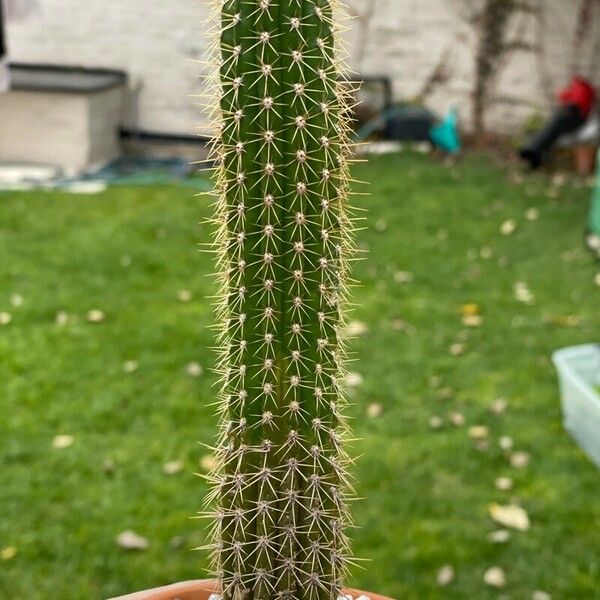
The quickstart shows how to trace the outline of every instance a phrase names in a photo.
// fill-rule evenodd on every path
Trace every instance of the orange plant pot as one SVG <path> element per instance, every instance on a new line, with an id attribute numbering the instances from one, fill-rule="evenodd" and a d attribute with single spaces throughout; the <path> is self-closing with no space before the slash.
<path id="1" fill-rule="evenodd" d="M 179 583 L 163 587 L 138 592 L 112 599 L 110 600 L 208 600 L 211 594 L 218 593 L 218 585 L 216 581 L 212 580 L 199 580 Z M 345 589 L 344 593 L 352 595 L 354 599 L 361 595 L 365 595 L 371 600 L 392 600 L 380 595 L 352 589 Z"/>
<path id="2" fill-rule="evenodd" d="M 595 145 L 588 144 L 584 145 L 578 145 L 573 148 L 573 153 L 576 171 L 580 175 L 585 176 L 589 176 L 594 173 L 596 165 L 597 148 Z"/>

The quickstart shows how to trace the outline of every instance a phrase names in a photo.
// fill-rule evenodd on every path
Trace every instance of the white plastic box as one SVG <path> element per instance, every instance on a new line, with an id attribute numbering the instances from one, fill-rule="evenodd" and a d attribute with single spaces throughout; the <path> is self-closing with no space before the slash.
<path id="1" fill-rule="evenodd" d="M 109 163 L 121 154 L 119 131 L 122 120 L 126 83 L 125 74 L 115 71 L 95 70 L 43 65 L 12 65 L 11 69 L 12 89 L 8 93 L 0 94 L 0 161 L 5 162 L 59 166 L 69 176 L 96 169 Z"/>
<path id="2" fill-rule="evenodd" d="M 597 390 L 600 385 L 600 344 L 591 344 L 561 349 L 552 356 L 559 374 L 561 394 L 561 399 L 565 428 L 576 440 L 589 457 L 600 467 L 600 395 Z"/>

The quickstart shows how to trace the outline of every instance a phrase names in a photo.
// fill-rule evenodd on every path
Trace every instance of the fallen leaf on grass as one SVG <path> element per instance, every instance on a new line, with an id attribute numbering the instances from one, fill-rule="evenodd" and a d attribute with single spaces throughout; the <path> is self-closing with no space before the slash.
<path id="1" fill-rule="evenodd" d="M 527 531 L 530 527 L 530 522 L 528 514 L 522 507 L 515 505 L 501 505 L 494 503 L 489 508 L 490 515 L 493 520 L 502 526 L 521 531 Z"/>
<path id="2" fill-rule="evenodd" d="M 364 381 L 362 375 L 356 372 L 347 373 L 344 381 L 346 386 L 352 388 L 358 387 L 362 385 Z"/>
<path id="3" fill-rule="evenodd" d="M 504 571 L 499 567 L 492 567 L 485 572 L 484 576 L 484 580 L 485 584 L 491 587 L 500 588 L 505 587 L 506 583 L 506 577 Z"/>
<path id="4" fill-rule="evenodd" d="M 477 425 L 469 428 L 469 437 L 474 440 L 479 440 L 486 439 L 489 435 L 489 429 L 487 426 Z"/>
<path id="5" fill-rule="evenodd" d="M 483 259 L 488 260 L 492 258 L 493 256 L 493 249 L 487 246 L 485 246 L 480 249 L 480 257 Z"/>
<path id="6" fill-rule="evenodd" d="M 513 288 L 515 299 L 520 302 L 525 304 L 530 305 L 534 304 L 535 300 L 534 296 L 528 286 L 525 282 L 516 282 Z"/>
<path id="7" fill-rule="evenodd" d="M 193 377 L 198 377 L 202 375 L 203 371 L 202 367 L 201 366 L 198 362 L 191 362 L 186 365 L 186 372 L 188 376 Z"/>
<path id="8" fill-rule="evenodd" d="M 391 321 L 391 326 L 394 331 L 401 331 L 407 334 L 407 335 L 412 336 L 416 333 L 416 328 L 405 320 L 400 318 L 396 318 Z"/>
<path id="9" fill-rule="evenodd" d="M 0 313 L 0 326 L 5 326 L 11 323 L 13 318 L 11 313 L 4 311 Z"/>
<path id="10" fill-rule="evenodd" d="M 457 427 L 461 427 L 465 425 L 466 420 L 463 414 L 456 412 L 452 412 L 449 416 L 451 422 L 453 426 Z"/>
<path id="11" fill-rule="evenodd" d="M 393 319 L 392 322 L 392 329 L 395 331 L 402 331 L 406 326 L 406 321 L 403 319 Z"/>
<path id="12" fill-rule="evenodd" d="M 596 253 L 600 252 L 600 234 L 591 232 L 586 236 L 586 244 L 589 248 L 591 250 Z"/>
<path id="13" fill-rule="evenodd" d="M 497 490 L 502 491 L 510 491 L 513 487 L 513 479 L 506 477 L 500 477 L 495 480 L 495 486 Z"/>
<path id="14" fill-rule="evenodd" d="M 462 322 L 464 326 L 476 328 L 482 326 L 484 322 L 484 318 L 480 315 L 466 315 L 462 317 Z"/>
<path id="15" fill-rule="evenodd" d="M 53 438 L 52 445 L 55 449 L 64 449 L 69 447 L 73 445 L 74 441 L 74 437 L 70 435 L 58 435 Z"/>
<path id="16" fill-rule="evenodd" d="M 444 387 L 439 390 L 437 394 L 440 399 L 443 400 L 450 400 L 453 398 L 454 394 L 455 393 L 453 388 L 449 387 Z"/>
<path id="17" fill-rule="evenodd" d="M 410 283 L 414 281 L 414 273 L 407 271 L 397 271 L 394 275 L 394 281 L 397 283 Z"/>
<path id="18" fill-rule="evenodd" d="M 368 326 L 364 323 L 360 321 L 352 321 L 347 324 L 345 331 L 345 335 L 351 337 L 360 336 L 365 334 L 369 332 Z"/>
<path id="19" fill-rule="evenodd" d="M 466 352 L 466 345 L 461 343 L 455 343 L 450 346 L 449 351 L 451 355 L 456 357 L 461 356 Z"/>
<path id="20" fill-rule="evenodd" d="M 479 305 L 475 303 L 466 303 L 468 304 L 463 304 L 461 308 L 461 314 L 464 316 L 474 316 L 479 315 L 480 311 Z"/>
<path id="21" fill-rule="evenodd" d="M 123 371 L 128 374 L 134 373 L 134 372 L 138 370 L 139 366 L 139 365 L 138 361 L 134 360 L 130 360 L 123 363 Z"/>
<path id="22" fill-rule="evenodd" d="M 187 290 L 179 290 L 177 294 L 177 298 L 180 302 L 185 303 L 187 303 L 191 302 L 193 296 L 191 291 Z"/>
<path id="23" fill-rule="evenodd" d="M 516 221 L 514 219 L 510 219 L 504 222 L 503 222 L 500 228 L 500 233 L 505 236 L 511 235 L 516 231 L 517 225 Z"/>
<path id="24" fill-rule="evenodd" d="M 168 462 L 163 465 L 163 474 L 171 476 L 180 473 L 184 468 L 184 464 L 182 460 L 177 460 Z"/>
<path id="25" fill-rule="evenodd" d="M 453 565 L 445 565 L 440 568 L 437 574 L 436 579 L 437 583 L 440 587 L 444 587 L 450 585 L 454 581 L 455 577 L 455 571 Z"/>
<path id="26" fill-rule="evenodd" d="M 68 323 L 69 319 L 69 315 L 67 312 L 63 311 L 58 311 L 55 317 L 55 322 L 57 326 L 62 327 L 66 325 Z"/>
<path id="27" fill-rule="evenodd" d="M 104 460 L 102 464 L 102 468 L 105 474 L 110 475 L 111 475 L 115 472 L 116 468 L 116 463 L 110 458 L 108 458 Z"/>
<path id="28" fill-rule="evenodd" d="M 429 420 L 429 424 L 430 428 L 434 430 L 438 430 L 442 428 L 444 423 L 442 419 L 438 416 L 431 416 Z"/>
<path id="29" fill-rule="evenodd" d="M 488 440 L 486 439 L 479 439 L 481 440 L 476 440 L 474 444 L 475 449 L 481 452 L 486 452 L 489 448 L 490 445 Z"/>
<path id="30" fill-rule="evenodd" d="M 505 412 L 508 405 L 507 401 L 503 398 L 499 398 L 494 400 L 489 409 L 492 414 L 496 416 L 500 416 Z"/>
<path id="31" fill-rule="evenodd" d="M 119 546 L 120 547 L 126 550 L 135 550 L 139 551 L 146 550 L 149 546 L 149 542 L 147 538 L 143 537 L 131 530 L 126 530 L 118 535 L 116 541 Z"/>
<path id="32" fill-rule="evenodd" d="M 513 453 L 510 457 L 510 463 L 513 468 L 521 469 L 527 467 L 530 461 L 531 456 L 527 453 L 521 451 Z"/>
<path id="33" fill-rule="evenodd" d="M 105 319 L 105 313 L 101 310 L 97 309 L 93 309 L 87 312 L 87 321 L 94 324 L 102 323 Z"/>
<path id="34" fill-rule="evenodd" d="M 24 299 L 22 295 L 18 293 L 12 293 L 9 299 L 10 303 L 14 308 L 18 308 L 22 306 L 24 301 Z"/>
<path id="35" fill-rule="evenodd" d="M 526 180 L 521 172 L 513 172 L 511 175 L 511 181 L 516 184 L 521 185 Z"/>
<path id="36" fill-rule="evenodd" d="M 578 327 L 581 323 L 581 316 L 577 315 L 544 315 L 543 320 L 548 323 L 562 327 L 571 328 Z"/>
<path id="37" fill-rule="evenodd" d="M 488 539 L 491 543 L 498 544 L 504 544 L 509 542 L 512 536 L 511 532 L 505 529 L 500 529 L 502 530 L 497 530 L 492 532 L 488 535 Z"/>
<path id="38" fill-rule="evenodd" d="M 383 406 L 379 403 L 371 403 L 367 408 L 367 416 L 371 418 L 376 418 L 380 416 L 382 414 L 383 410 Z"/>
<path id="39" fill-rule="evenodd" d="M 380 232 L 384 232 L 388 229 L 388 225 L 387 221 L 383 219 L 380 219 L 376 221 L 375 226 L 376 231 Z"/>
<path id="40" fill-rule="evenodd" d="M 211 471 L 217 467 L 218 463 L 216 457 L 212 454 L 207 454 L 200 459 L 200 467 L 206 471 Z"/>
<path id="41" fill-rule="evenodd" d="M 5 547 L 0 550 L 0 558 L 4 561 L 10 560 L 14 558 L 17 554 L 17 548 L 13 546 L 7 546 L 9 547 Z"/>
<path id="42" fill-rule="evenodd" d="M 441 379 L 438 375 L 434 375 L 430 377 L 429 382 L 429 387 L 433 389 L 434 389 L 438 388 L 441 384 Z"/>

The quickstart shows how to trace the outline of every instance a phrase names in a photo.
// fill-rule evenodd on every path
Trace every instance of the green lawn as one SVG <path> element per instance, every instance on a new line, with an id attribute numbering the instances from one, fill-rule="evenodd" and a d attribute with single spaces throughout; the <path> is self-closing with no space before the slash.
<path id="1" fill-rule="evenodd" d="M 358 233 L 359 245 L 369 251 L 355 271 L 363 286 L 357 288 L 354 318 L 369 327 L 353 344 L 357 360 L 349 367 L 365 379 L 353 392 L 359 495 L 365 498 L 356 504 L 355 553 L 370 560 L 354 573 L 353 584 L 401 599 L 529 599 L 534 590 L 546 590 L 556 599 L 600 599 L 600 474 L 563 431 L 551 353 L 558 348 L 600 338 L 600 290 L 593 282 L 598 267 L 583 249 L 582 232 L 590 190 L 568 184 L 555 190 L 543 175 L 513 183 L 506 172 L 477 157 L 451 168 L 408 153 L 377 158 L 355 170 L 358 178 L 370 180 L 372 197 L 358 196 L 357 203 L 368 210 L 368 228 Z M 210 255 L 198 253 L 198 244 L 209 240 L 209 227 L 196 224 L 210 213 L 209 201 L 178 187 L 115 188 L 94 197 L 45 192 L 0 194 L 0 311 L 12 313 L 12 322 L 0 328 L 0 598 L 8 600 L 97 600 L 141 588 L 203 575 L 204 554 L 189 550 L 204 542 L 201 523 L 189 519 L 201 505 L 206 489 L 194 474 L 207 451 L 196 442 L 211 443 L 214 434 L 210 305 L 204 298 L 212 292 Z M 515 531 L 507 544 L 492 544 L 486 536 L 497 528 L 488 515 L 489 504 L 518 501 L 532 519 L 529 532 Z M 150 541 L 147 551 L 129 553 L 116 546 L 116 535 L 131 528 Z M 511 436 L 515 450 L 530 454 L 526 468 L 513 468 L 498 439 Z M 504 569 L 508 583 L 502 592 L 485 586 L 482 574 L 493 565 Z M 476 303 L 484 320 L 477 328 L 461 323 L 461 306 Z M 436 572 L 446 563 L 456 568 L 456 580 L 446 588 L 437 587 Z M 165 476 L 162 465 L 175 459 L 185 462 L 181 473 Z M 514 479 L 513 491 L 497 491 L 493 482 L 502 475 Z M 59 450 L 52 446 L 55 435 L 73 435 L 73 445 Z M 476 441 L 469 437 L 473 425 L 489 426 L 489 437 Z M 503 416 L 491 414 L 490 405 L 501 396 L 509 403 Z M 103 323 L 89 323 L 85 317 L 93 308 L 105 312 Z M 195 360 L 205 369 L 201 377 L 190 376 L 185 367 Z M 457 427 L 449 422 L 450 412 L 464 416 L 466 424 Z M 193 292 L 191 303 L 178 300 L 179 289 Z M 138 361 L 136 372 L 124 373 L 125 361 Z M 442 419 L 442 428 L 431 428 L 432 416 Z"/>

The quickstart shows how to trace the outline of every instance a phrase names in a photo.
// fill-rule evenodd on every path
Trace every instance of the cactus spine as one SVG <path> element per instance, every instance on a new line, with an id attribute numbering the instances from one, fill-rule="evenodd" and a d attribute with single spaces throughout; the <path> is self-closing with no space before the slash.
<path id="1" fill-rule="evenodd" d="M 332 0 L 219 0 L 220 130 L 215 146 L 219 164 L 217 180 L 219 233 L 217 239 L 223 285 L 220 308 L 222 319 L 222 431 L 216 451 L 219 467 L 211 474 L 214 532 L 213 557 L 225 600 L 331 600 L 337 597 L 348 560 L 348 544 L 345 531 L 350 521 L 346 504 L 351 490 L 346 473 L 348 459 L 341 445 L 347 428 L 341 413 L 344 402 L 339 386 L 343 343 L 340 338 L 346 292 L 348 263 L 352 250 L 347 202 L 349 148 L 345 84 L 339 82 L 341 69 L 335 53 Z"/>

